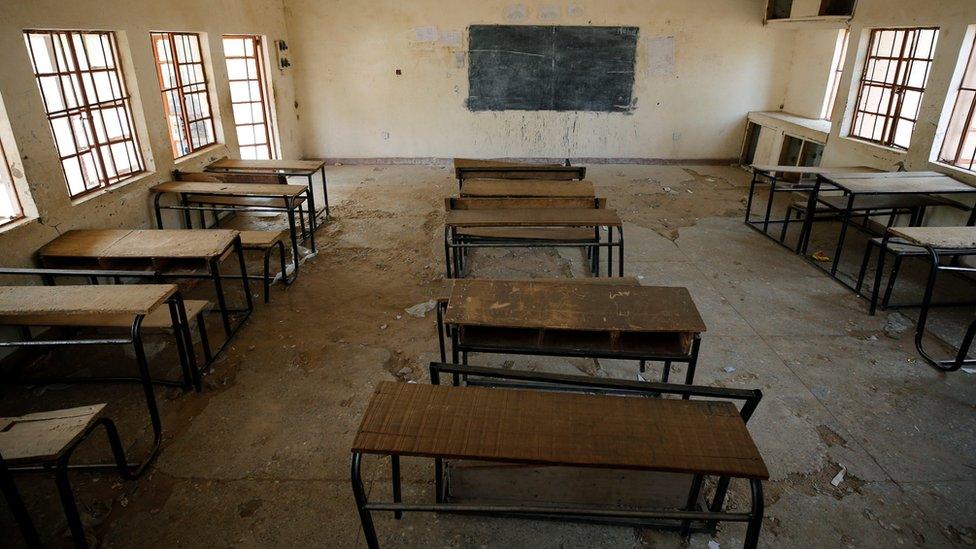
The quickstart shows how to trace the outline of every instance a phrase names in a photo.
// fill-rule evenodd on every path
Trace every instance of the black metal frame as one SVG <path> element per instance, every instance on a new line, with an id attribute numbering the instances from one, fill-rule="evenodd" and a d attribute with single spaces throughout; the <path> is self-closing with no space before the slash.
<path id="1" fill-rule="evenodd" d="M 976 320 L 969 326 L 955 357 L 950 359 L 940 359 L 935 357 L 924 348 L 924 333 L 930 309 L 935 306 L 972 305 L 972 302 L 946 303 L 933 304 L 932 300 L 938 273 L 942 271 L 960 273 L 976 273 L 976 267 L 968 267 L 960 265 L 941 265 L 940 257 L 951 257 L 955 259 L 964 256 L 976 255 L 976 249 L 943 249 L 931 246 L 919 246 L 924 250 L 930 261 L 930 269 L 919 313 L 914 341 L 916 349 L 927 363 L 939 370 L 948 372 L 955 371 L 966 365 L 976 364 L 976 359 L 968 359 L 967 356 L 976 334 Z M 878 276 L 876 276 L 871 301 L 870 314 L 874 315 L 878 305 L 877 301 L 881 280 L 880 274 L 884 266 L 884 253 L 879 255 L 878 268 Z M 882 251 L 887 248 L 891 233 L 887 233 L 881 244 Z M 892 278 L 889 282 L 889 291 L 894 282 Z"/>
<path id="2" fill-rule="evenodd" d="M 8 466 L 0 455 L 0 485 L 4 496 L 14 513 L 15 519 L 29 547 L 41 547 L 40 540 L 14 482 L 13 475 L 17 473 L 34 473 L 54 471 L 59 496 L 75 546 L 81 548 L 89 547 L 68 475 L 69 470 L 98 471 L 116 469 L 123 480 L 134 480 L 142 475 L 155 454 L 140 466 L 128 463 L 116 426 L 109 418 L 103 417 L 95 420 L 76 441 L 72 442 L 55 460 L 42 460 L 30 465 L 20 465 Z M 82 464 L 70 465 L 69 462 L 76 448 L 86 441 L 100 426 L 105 430 L 115 463 L 109 464 Z"/>
<path id="3" fill-rule="evenodd" d="M 808 261 L 829 274 L 831 278 L 849 289 L 856 292 L 857 288 L 837 276 L 837 270 L 839 266 L 848 228 L 853 227 L 859 230 L 864 230 L 871 234 L 866 216 L 862 227 L 851 223 L 851 219 L 861 215 L 854 215 L 854 202 L 859 195 L 912 195 L 929 196 L 947 194 L 960 194 L 964 192 L 976 192 L 976 187 L 971 191 L 929 192 L 909 193 L 871 192 L 853 192 L 831 181 L 824 176 L 818 174 L 813 188 L 809 191 L 807 205 L 800 236 L 796 248 L 796 253 L 803 255 Z M 807 257 L 808 248 L 814 221 L 818 220 L 815 214 L 817 203 L 821 203 L 834 210 L 830 215 L 840 217 L 841 227 L 830 268 L 826 269 L 816 262 Z M 846 207 L 841 210 L 837 210 L 832 206 L 819 200 L 819 194 L 824 185 L 830 185 L 829 190 L 840 190 L 847 199 Z M 926 210 L 925 206 L 919 206 L 910 220 L 910 226 L 916 226 L 922 223 Z M 894 216 L 899 212 L 885 212 L 892 215 L 889 225 L 894 222 Z M 951 202 L 946 202 L 945 206 L 954 207 L 960 207 Z M 877 211 L 869 215 L 880 215 Z"/>
<path id="4" fill-rule="evenodd" d="M 229 173 L 242 174 L 265 175 L 271 174 L 289 177 L 305 177 L 307 182 L 306 186 L 308 191 L 310 210 L 315 212 L 315 217 L 320 215 L 324 210 L 326 220 L 331 219 L 330 207 L 327 188 L 327 181 L 324 163 L 320 168 L 311 172 L 307 170 L 292 170 L 276 168 L 264 170 L 241 168 L 221 168 L 208 166 L 204 168 L 204 171 L 217 173 Z M 317 173 L 321 173 L 322 189 L 324 201 L 324 207 L 321 209 L 316 209 L 314 204 L 313 181 L 314 177 Z M 323 225 L 316 224 L 316 227 L 312 231 L 316 230 Z"/>
<path id="5" fill-rule="evenodd" d="M 701 334 L 695 334 L 688 355 L 660 355 L 636 354 L 618 351 L 604 351 L 586 350 L 568 351 L 564 349 L 551 349 L 535 347 L 489 346 L 465 345 L 461 343 L 458 328 L 444 324 L 444 316 L 448 302 L 442 299 L 435 306 L 440 357 L 442 363 L 447 363 L 445 338 L 449 336 L 451 343 L 451 361 L 462 366 L 468 366 L 468 353 L 504 354 L 606 359 L 635 360 L 639 361 L 639 373 L 645 373 L 647 362 L 663 362 L 662 383 L 669 382 L 672 364 L 676 362 L 687 364 L 687 370 L 684 383 L 689 386 L 693 383 L 701 345 Z"/>
<path id="6" fill-rule="evenodd" d="M 807 192 L 813 188 L 813 183 L 803 178 L 800 173 L 800 180 L 796 182 L 789 182 L 781 187 L 779 179 L 775 171 L 760 170 L 753 167 L 753 174 L 747 199 L 745 216 L 744 221 L 746 225 L 774 241 L 785 246 L 785 234 L 781 234 L 778 240 L 768 232 L 769 224 L 783 224 L 787 222 L 786 218 L 780 219 L 772 219 L 772 212 L 776 193 Z M 759 221 L 752 219 L 752 211 L 756 190 L 758 185 L 768 185 L 770 189 L 766 204 L 765 212 Z"/>
<path id="7" fill-rule="evenodd" d="M 368 500 L 361 473 L 363 453 L 353 452 L 351 464 L 352 487 L 367 546 L 376 549 L 379 544 L 372 518 L 372 511 L 392 511 L 398 520 L 404 512 L 439 512 L 604 523 L 617 525 L 656 526 L 677 529 L 686 540 L 694 527 L 713 529 L 718 521 L 743 522 L 748 524 L 743 547 L 757 547 L 764 513 L 762 480 L 749 478 L 751 493 L 751 508 L 748 513 L 723 511 L 731 477 L 720 477 L 711 503 L 703 502 L 701 491 L 704 475 L 694 475 L 685 509 L 628 511 L 604 508 L 594 509 L 507 505 L 464 505 L 448 503 L 449 491 L 446 486 L 444 458 L 434 458 L 435 472 L 435 504 L 402 504 L 399 455 L 391 454 L 393 502 L 372 503 Z M 595 379 L 590 377 L 561 375 L 432 363 L 430 367 L 431 384 L 439 386 L 441 374 L 452 374 L 456 386 L 459 377 L 467 375 L 511 381 L 529 385 L 537 389 L 562 391 L 569 387 L 586 392 L 596 392 L 637 396 L 679 395 L 686 399 L 695 396 L 744 401 L 739 415 L 747 422 L 763 397 L 761 391 L 710 387 Z"/>
<path id="8" fill-rule="evenodd" d="M 601 225 L 594 227 L 594 238 L 585 240 L 553 240 L 468 237 L 458 233 L 459 226 L 444 226 L 444 245 L 446 274 L 446 278 L 464 278 L 467 256 L 471 248 L 585 248 L 589 257 L 591 274 L 600 277 L 600 249 L 607 248 L 607 276 L 613 277 L 613 250 L 618 248 L 618 277 L 624 277 L 624 243 L 623 226 Z M 602 240 L 600 228 L 606 228 L 607 240 Z M 616 228 L 619 239 L 615 242 L 613 233 Z"/>

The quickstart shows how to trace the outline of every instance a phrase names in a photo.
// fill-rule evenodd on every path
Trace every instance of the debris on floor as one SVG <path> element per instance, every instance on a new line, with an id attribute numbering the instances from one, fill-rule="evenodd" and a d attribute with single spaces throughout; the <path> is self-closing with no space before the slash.
<path id="1" fill-rule="evenodd" d="M 829 262 L 830 258 L 824 251 L 820 250 L 814 253 L 809 256 L 816 261 L 821 262 Z"/>
<path id="2" fill-rule="evenodd" d="M 831 486 L 837 487 L 843 482 L 847 471 L 845 467 L 841 466 L 840 471 L 835 475 L 831 481 Z"/>
<path id="3" fill-rule="evenodd" d="M 899 312 L 894 312 L 887 316 L 883 329 L 886 336 L 893 339 L 897 339 L 912 327 L 912 321 Z"/>
<path id="4" fill-rule="evenodd" d="M 436 306 L 436 300 L 429 300 L 429 301 L 417 304 L 405 309 L 406 313 L 417 318 L 424 318 L 428 312 L 432 311 Z"/>

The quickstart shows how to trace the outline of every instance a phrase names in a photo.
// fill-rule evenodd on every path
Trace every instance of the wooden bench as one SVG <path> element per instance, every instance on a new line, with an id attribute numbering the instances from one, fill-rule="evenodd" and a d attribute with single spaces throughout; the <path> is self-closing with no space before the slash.
<path id="1" fill-rule="evenodd" d="M 445 258 L 448 278 L 464 277 L 465 256 L 469 248 L 488 247 L 582 247 L 591 250 L 591 271 L 594 276 L 599 276 L 599 249 L 606 247 L 608 276 L 613 276 L 613 249 L 619 250 L 619 276 L 623 276 L 623 224 L 615 210 L 594 207 L 588 208 L 545 208 L 449 209 L 445 222 Z M 603 241 L 601 234 L 601 227 L 607 231 L 607 240 Z M 455 199 L 470 201 L 491 200 L 495 199 Z M 498 199 L 525 201 L 538 199 Z M 619 238 L 614 242 L 614 231 L 618 232 Z M 588 200 L 584 199 L 560 199 L 565 200 Z M 567 230 L 575 230 L 571 235 Z"/>
<path id="2" fill-rule="evenodd" d="M 488 179 L 478 179 L 467 182 L 460 192 L 462 198 L 554 198 L 558 197 L 577 198 L 595 198 L 595 191 L 592 183 L 588 181 L 532 180 Z"/>
<path id="3" fill-rule="evenodd" d="M 299 261 L 297 255 L 293 259 L 293 273 L 289 277 L 286 266 L 284 239 L 287 234 L 285 231 L 257 231 L 247 230 L 240 233 L 243 250 L 261 251 L 263 255 L 263 278 L 264 302 L 268 304 L 271 280 L 270 267 L 270 255 L 277 248 L 280 257 L 281 277 L 283 285 L 287 287 L 298 277 Z"/>
<path id="4" fill-rule="evenodd" d="M 76 448 L 91 437 L 97 428 L 104 427 L 116 463 L 106 466 L 86 466 L 87 470 L 113 468 L 117 469 L 121 477 L 128 480 L 136 478 L 142 471 L 133 471 L 128 464 L 116 427 L 112 421 L 103 415 L 105 403 L 88 406 L 36 413 L 15 417 L 0 417 L 0 468 L 3 475 L 42 470 L 53 470 L 62 505 L 74 543 L 79 547 L 87 547 L 87 541 L 68 473 L 72 466 L 68 463 Z M 26 540 L 37 540 L 37 533 L 26 513 L 26 509 L 10 478 L 9 483 L 3 482 L 3 492 L 11 507 L 21 511 L 14 514 Z"/>
<path id="5" fill-rule="evenodd" d="M 458 366 L 431 364 L 432 385 L 381 382 L 374 392 L 352 445 L 352 486 L 368 548 L 379 547 L 372 516 L 373 511 L 393 511 L 396 517 L 412 511 L 481 513 L 648 525 L 650 519 L 667 522 L 687 536 L 695 524 L 735 521 L 748 523 L 744 546 L 756 547 L 763 519 L 762 481 L 769 478 L 768 470 L 745 425 L 762 396 L 759 391 L 601 380 L 589 378 L 481 368 L 473 370 L 480 376 L 535 383 L 548 383 L 616 394 L 571 394 L 562 392 L 439 386 L 440 375 L 472 372 Z M 467 460 L 611 470 L 658 471 L 684 474 L 693 477 L 686 505 L 680 510 L 637 510 L 606 506 L 597 509 L 551 505 L 453 504 L 445 487 L 445 460 Z M 401 502 L 400 456 L 434 459 L 435 504 L 405 504 Z M 361 477 L 362 458 L 367 454 L 391 457 L 393 502 L 386 503 L 369 502 Z M 725 511 L 724 504 L 730 478 L 748 479 L 751 491 L 751 506 L 748 512 Z M 709 504 L 700 500 L 704 476 L 719 477 L 713 501 Z M 641 395 L 657 394 L 703 397 L 709 400 L 680 400 L 669 398 L 637 398 L 618 394 Z M 741 412 L 727 399 L 746 401 Z"/>
<path id="6" fill-rule="evenodd" d="M 185 181 L 174 181 L 159 184 L 150 188 L 150 193 L 154 194 L 154 205 L 157 227 L 163 229 L 162 209 L 180 210 L 184 212 L 184 228 L 192 229 L 191 211 L 195 210 L 201 213 L 202 220 L 204 211 L 209 210 L 213 212 L 216 220 L 216 212 L 223 211 L 277 212 L 286 214 L 288 218 L 288 228 L 292 243 L 292 252 L 297 260 L 299 235 L 308 236 L 312 252 L 316 250 L 314 235 L 315 221 L 314 216 L 309 216 L 310 231 L 306 234 L 304 217 L 300 206 L 307 200 L 308 189 L 300 185 L 248 183 L 224 183 Z M 172 194 L 179 198 L 179 205 L 161 205 L 161 197 L 166 194 Z M 300 233 L 296 225 L 296 215 L 300 225 Z"/>
<path id="7" fill-rule="evenodd" d="M 467 180 L 478 179 L 533 179 L 556 180 L 585 180 L 586 167 L 576 167 L 565 164 L 546 164 L 455 158 L 453 162 L 455 170 L 455 174 L 462 188 Z"/>
<path id="8" fill-rule="evenodd" d="M 321 160 L 298 160 L 278 159 L 256 160 L 233 159 L 225 157 L 210 164 L 205 168 L 207 172 L 246 175 L 272 175 L 286 177 L 302 177 L 306 179 L 310 210 L 315 212 L 314 217 L 324 211 L 326 220 L 330 217 L 330 210 L 325 169 L 325 162 Z M 325 207 L 320 210 L 316 209 L 313 188 L 313 180 L 316 173 L 321 173 L 321 188 Z M 315 222 L 313 230 L 317 229 L 320 225 Z"/>
<path id="9" fill-rule="evenodd" d="M 447 333 L 451 336 L 452 361 L 467 365 L 469 353 L 490 353 L 637 360 L 642 373 L 648 360 L 663 362 L 662 381 L 668 382 L 673 362 L 687 364 L 684 383 L 693 384 L 702 335 L 706 327 L 687 288 L 640 286 L 635 279 L 606 279 L 607 283 L 589 283 L 577 280 L 456 280 L 440 321 L 439 334 Z M 442 361 L 446 359 L 442 344 Z"/>
<path id="10" fill-rule="evenodd" d="M 954 358 L 946 359 L 937 358 L 924 347 L 925 328 L 931 307 L 935 306 L 932 300 L 939 272 L 950 272 L 971 275 L 976 272 L 976 268 L 957 260 L 961 258 L 976 255 L 976 226 L 943 227 L 923 226 L 925 227 L 893 227 L 888 229 L 881 245 L 882 250 L 887 248 L 892 238 L 925 251 L 930 263 L 928 276 L 916 325 L 915 346 L 920 355 L 932 366 L 941 371 L 956 371 L 965 366 L 976 364 L 976 359 L 967 358 L 976 333 L 976 320 L 969 325 Z M 884 264 L 884 252 L 879 257 L 870 308 L 871 315 L 876 312 L 878 296 Z M 950 305 L 955 306 L 966 305 L 971 306 L 972 302 L 953 302 L 936 304 L 942 306 Z M 944 265 L 941 260 L 948 257 L 956 260 Z"/>

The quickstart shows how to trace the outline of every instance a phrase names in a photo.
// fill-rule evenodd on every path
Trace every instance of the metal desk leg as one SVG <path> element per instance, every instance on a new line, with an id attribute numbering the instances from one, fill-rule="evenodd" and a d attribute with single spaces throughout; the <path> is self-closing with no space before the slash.
<path id="1" fill-rule="evenodd" d="M 326 219 L 329 219 L 331 216 L 330 211 L 330 207 L 327 188 L 327 184 L 326 173 L 323 165 L 320 169 L 322 181 L 322 186 L 324 202 L 324 207 L 326 214 Z M 311 186 L 311 175 L 309 176 L 310 182 L 310 188 Z"/>
<path id="2" fill-rule="evenodd" d="M 144 316 L 139 314 L 134 320 L 131 329 L 131 338 L 149 415 L 153 432 L 153 445 L 146 460 L 133 471 L 132 475 L 139 476 L 153 460 L 157 454 L 161 444 L 162 432 L 161 420 L 159 412 L 142 339 L 141 328 Z"/>
<path id="3" fill-rule="evenodd" d="M 27 545 L 30 549 L 41 548 L 42 546 L 38 533 L 32 522 L 22 498 L 6 465 L 0 455 L 0 489 L 8 506 L 11 511 L 18 526 Z"/>
<path id="4" fill-rule="evenodd" d="M 299 257 L 298 235 L 296 230 L 294 201 L 290 198 L 286 198 L 286 205 L 287 209 L 286 213 L 289 227 L 289 234 L 291 241 L 291 245 L 294 262 L 297 268 Z M 286 275 L 283 272 L 283 277 Z"/>
<path id="5" fill-rule="evenodd" d="M 233 334 L 233 330 L 230 323 L 229 312 L 227 308 L 225 295 L 223 289 L 219 265 L 220 259 L 218 256 L 209 260 L 209 266 L 208 270 L 213 282 L 226 337 L 231 338 Z"/>
<path id="6" fill-rule="evenodd" d="M 253 302 L 246 266 L 243 246 L 239 235 L 234 238 L 233 246 L 238 257 L 243 291 L 247 307 L 246 312 L 247 317 L 253 310 Z"/>
<path id="7" fill-rule="evenodd" d="M 379 546 L 370 511 L 367 507 L 368 503 L 362 479 L 361 470 L 362 454 L 357 452 L 353 453 L 351 468 L 351 479 L 353 494 L 355 499 L 367 545 L 371 549 L 379 549 Z"/>
<path id="8" fill-rule="evenodd" d="M 445 259 L 446 277 L 450 279 L 455 277 L 452 276 L 451 261 L 450 229 L 450 227 L 445 226 L 444 233 L 444 249 Z"/>
<path id="9" fill-rule="evenodd" d="M 849 193 L 846 207 L 842 219 L 842 224 L 830 271 L 831 277 L 836 277 L 836 273 L 840 263 L 840 259 L 846 237 L 846 233 L 848 228 L 853 207 L 854 200 L 856 196 L 854 193 Z"/>
<path id="10" fill-rule="evenodd" d="M 156 193 L 153 200 L 155 216 L 157 229 L 163 229 L 163 223 L 161 213 L 160 201 L 163 193 Z"/>
<path id="11" fill-rule="evenodd" d="M 193 227 L 191 212 L 187 207 L 188 205 L 185 194 L 179 193 L 180 204 L 183 208 L 182 211 L 183 213 L 185 229 L 192 229 Z"/>
<path id="12" fill-rule="evenodd" d="M 747 224 L 750 222 L 752 205 L 753 200 L 758 177 L 759 176 L 758 171 L 754 170 L 752 178 L 750 184 L 749 193 L 747 199 L 745 214 L 745 221 Z"/>
<path id="13" fill-rule="evenodd" d="M 758 546 L 758 542 L 764 516 L 764 501 L 762 481 L 758 479 L 751 479 L 750 483 L 752 502 L 751 518 L 748 524 L 744 545 L 745 548 L 752 549 Z"/>
<path id="14" fill-rule="evenodd" d="M 613 274 L 613 228 L 608 226 L 607 260 L 607 269 L 608 271 L 607 276 L 612 278 Z"/>
<path id="15" fill-rule="evenodd" d="M 624 242 L 623 227 L 622 225 L 618 228 L 619 238 L 619 271 L 618 276 L 622 278 L 624 275 Z"/>
<path id="16" fill-rule="evenodd" d="M 391 476 L 393 496 L 393 501 L 399 504 L 402 500 L 399 455 L 391 455 Z M 402 511 L 394 511 L 394 517 L 398 520 L 402 518 Z"/>
<path id="17" fill-rule="evenodd" d="M 797 244 L 796 253 L 805 255 L 808 249 L 810 234 L 812 230 L 812 226 L 815 215 L 815 210 L 821 185 L 822 179 L 820 175 L 818 175 L 808 198 L 806 215 L 804 217 L 801 233 Z"/>
<path id="18" fill-rule="evenodd" d="M 315 233 L 318 227 L 317 220 L 317 213 L 315 208 L 314 195 L 310 186 L 307 191 L 307 195 L 309 208 L 309 242 L 311 250 L 314 254 L 317 250 L 315 239 Z"/>
<path id="19" fill-rule="evenodd" d="M 763 226 L 763 233 L 767 233 L 771 215 L 774 200 L 776 189 L 776 179 L 774 176 L 770 181 L 769 197 L 767 201 L 766 210 L 764 217 Z"/>
<path id="20" fill-rule="evenodd" d="M 876 268 L 875 278 L 870 301 L 869 314 L 873 316 L 876 314 L 880 289 L 882 274 L 883 274 L 885 259 L 885 252 L 887 248 L 890 237 L 890 233 L 886 232 L 880 245 L 879 257 Z"/>

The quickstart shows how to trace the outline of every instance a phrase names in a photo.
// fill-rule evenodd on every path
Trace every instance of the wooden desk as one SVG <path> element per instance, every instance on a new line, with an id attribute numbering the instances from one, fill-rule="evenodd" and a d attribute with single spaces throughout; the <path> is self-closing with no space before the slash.
<path id="1" fill-rule="evenodd" d="M 242 245 L 238 231 L 217 229 L 165 230 L 92 229 L 68 231 L 37 251 L 40 262 L 47 267 L 85 268 L 106 267 L 121 269 L 143 269 L 147 266 L 164 272 L 163 276 L 170 278 L 210 278 L 213 282 L 227 338 L 225 345 L 250 314 L 253 308 Z M 236 327 L 232 327 L 223 289 L 220 260 L 232 252 L 237 252 L 246 308 L 240 312 L 245 314 Z M 203 269 L 207 274 L 199 275 L 192 272 Z"/>
<path id="2" fill-rule="evenodd" d="M 203 215 L 203 210 L 222 211 L 284 212 L 287 214 L 294 262 L 297 269 L 299 261 L 299 251 L 298 246 L 299 232 L 296 226 L 296 211 L 302 225 L 302 234 L 304 234 L 304 220 L 298 207 L 308 199 L 309 190 L 306 186 L 282 184 L 229 183 L 175 181 L 154 185 L 149 191 L 154 194 L 154 205 L 157 227 L 163 229 L 161 209 L 183 210 L 185 228 L 193 229 L 190 211 L 197 210 Z M 309 233 L 311 252 L 317 251 L 315 241 L 316 220 L 314 215 L 309 215 L 310 229 Z M 179 197 L 180 205 L 162 206 L 159 201 L 164 194 L 173 194 Z M 244 201 L 227 201 L 226 198 L 240 198 Z"/>
<path id="3" fill-rule="evenodd" d="M 777 193 L 804 191 L 812 189 L 813 185 L 812 181 L 799 180 L 804 176 L 812 176 L 834 173 L 844 174 L 867 173 L 875 173 L 879 171 L 865 166 L 841 167 L 818 167 L 775 165 L 752 165 L 753 174 L 746 205 L 745 222 L 749 227 L 754 229 L 777 242 L 782 243 L 782 239 L 776 240 L 768 231 L 770 224 L 783 224 L 787 220 L 781 219 L 772 219 L 773 202 Z M 765 212 L 760 219 L 753 219 L 751 214 L 756 191 L 760 185 L 769 185 L 769 193 L 767 198 Z"/>
<path id="4" fill-rule="evenodd" d="M 324 210 L 326 219 L 330 218 L 330 210 L 325 169 L 325 161 L 317 160 L 248 160 L 224 158 L 207 165 L 205 171 L 240 173 L 265 174 L 274 174 L 306 178 L 307 182 L 309 206 L 317 215 Z M 317 210 L 315 206 L 313 188 L 313 180 L 316 173 L 321 173 L 321 189 L 323 194 L 324 206 L 323 210 Z"/>
<path id="5" fill-rule="evenodd" d="M 591 182 L 585 181 L 518 180 L 493 179 L 476 179 L 466 183 L 460 193 L 462 197 L 520 198 L 549 198 L 562 197 L 595 198 L 595 191 Z"/>
<path id="6" fill-rule="evenodd" d="M 454 158 L 455 175 L 462 187 L 465 181 L 471 179 L 516 179 L 581 180 L 585 178 L 586 167 L 577 167 L 560 164 L 543 164 L 514 162 L 494 160 L 483 160 Z"/>
<path id="7" fill-rule="evenodd" d="M 716 475 L 726 484 L 729 477 L 749 479 L 752 489 L 752 511 L 738 519 L 749 523 L 745 546 L 755 547 L 762 521 L 762 481 L 769 478 L 768 470 L 747 429 L 745 419 L 731 402 L 715 400 L 682 400 L 471 387 L 457 387 L 381 382 L 373 394 L 353 443 L 353 489 L 368 546 L 378 546 L 370 511 L 449 511 L 458 504 L 448 504 L 443 490 L 443 460 L 470 460 L 537 465 L 672 472 L 694 475 L 695 480 L 683 513 L 671 517 L 684 521 L 681 532 L 685 535 L 700 509 L 716 511 L 715 520 L 721 520 L 725 490 L 710 504 L 699 506 L 702 475 Z M 401 455 L 434 459 L 436 505 L 401 505 L 399 462 Z M 393 474 L 393 504 L 369 504 L 360 476 L 362 454 L 391 455 Z M 463 505 L 468 512 L 491 511 L 583 518 L 597 514 L 593 509 L 515 506 L 504 509 Z M 630 521 L 655 514 L 628 509 Z M 614 510 L 603 508 L 602 517 L 616 517 Z"/>
<path id="8" fill-rule="evenodd" d="M 584 247 L 592 251 L 594 277 L 599 275 L 599 248 L 607 248 L 607 276 L 613 276 L 613 250 L 618 249 L 618 276 L 624 276 L 623 223 L 615 210 L 592 208 L 560 208 L 520 209 L 482 209 L 452 210 L 447 212 L 445 223 L 445 258 L 448 279 L 464 277 L 464 257 L 469 249 L 483 247 Z M 592 228 L 592 236 L 585 239 L 546 238 L 544 233 L 529 238 L 517 237 L 472 237 L 463 234 L 463 229 L 478 228 L 495 228 L 503 230 L 518 228 L 572 228 Z M 601 235 L 601 228 L 605 228 L 607 235 L 605 242 Z M 614 241 L 614 230 L 620 236 Z"/>
<path id="9" fill-rule="evenodd" d="M 80 350 L 92 345 L 132 345 L 136 361 L 138 377 L 94 377 L 87 380 L 111 382 L 135 382 L 142 385 L 154 438 L 151 452 L 140 468 L 146 466 L 160 448 L 162 427 L 153 385 L 157 384 L 200 389 L 200 373 L 196 366 L 186 309 L 175 284 L 137 284 L 124 286 L 108 285 L 61 286 L 12 286 L 0 287 L 0 325 L 22 327 L 23 340 L 0 342 L 1 348 L 34 347 L 76 347 Z M 143 342 L 143 328 L 145 318 L 168 305 L 172 329 L 177 339 L 178 354 L 184 377 L 183 381 L 155 380 L 151 376 Z M 34 326 L 65 326 L 70 327 L 117 328 L 121 317 L 128 317 L 128 337 L 98 338 L 64 336 L 54 340 L 33 339 L 28 328 Z M 30 382 L 34 384 L 67 383 L 79 382 L 77 377 Z M 10 458 L 5 449 L 4 456 Z"/>
<path id="10" fill-rule="evenodd" d="M 626 359 L 639 360 L 642 373 L 647 360 L 664 362 L 663 380 L 668 381 L 672 362 L 688 363 L 685 384 L 693 383 L 702 333 L 707 329 L 687 288 L 638 286 L 630 279 L 623 283 L 592 284 L 568 280 L 455 280 L 442 322 L 451 332 L 453 362 L 467 363 L 467 353 L 475 352 Z"/>
<path id="11" fill-rule="evenodd" d="M 861 196 L 892 195 L 910 196 L 915 195 L 936 195 L 976 193 L 976 188 L 943 174 L 932 172 L 895 172 L 880 174 L 840 174 L 834 173 L 818 175 L 817 179 L 808 196 L 807 211 L 813 213 L 816 205 L 823 202 L 820 198 L 819 193 L 825 184 L 834 189 L 841 190 L 846 200 L 845 206 L 839 213 L 842 224 L 829 272 L 832 277 L 839 280 L 836 275 L 844 245 L 847 231 L 856 200 Z M 804 220 L 800 241 L 796 250 L 806 256 L 811 235 L 815 215 L 807 215 Z M 910 224 L 917 225 L 923 223 L 924 209 Z M 847 287 L 851 286 L 841 280 Z"/>

